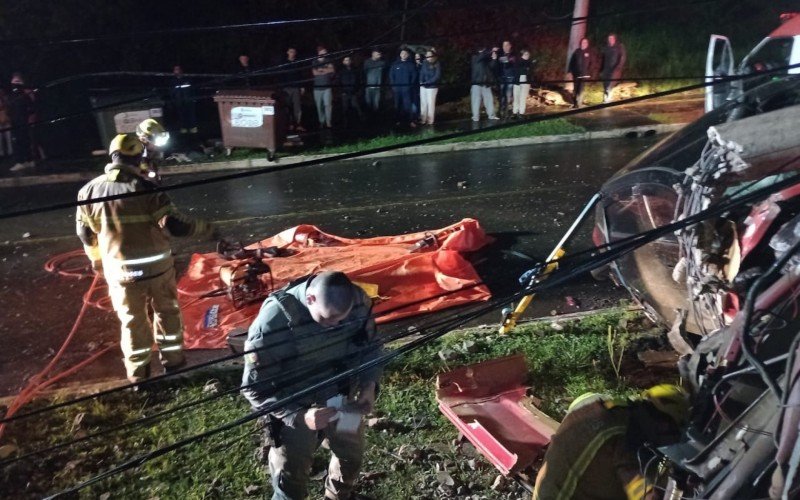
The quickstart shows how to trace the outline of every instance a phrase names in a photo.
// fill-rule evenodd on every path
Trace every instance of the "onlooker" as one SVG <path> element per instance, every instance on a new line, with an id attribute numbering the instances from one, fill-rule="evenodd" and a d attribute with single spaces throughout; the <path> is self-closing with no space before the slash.
<path id="1" fill-rule="evenodd" d="M 382 53 L 376 49 L 372 51 L 371 58 L 364 62 L 364 70 L 366 87 L 365 92 L 365 98 L 368 109 L 374 113 L 378 112 L 380 108 L 381 98 L 381 87 L 384 82 L 384 76 L 387 64 L 382 58 Z"/>
<path id="2" fill-rule="evenodd" d="M 513 101 L 512 112 L 514 117 L 520 117 L 525 114 L 526 110 L 527 98 L 530 91 L 531 71 L 536 61 L 530 59 L 530 52 L 527 50 L 522 50 L 520 54 L 520 58 L 516 60 L 514 70 Z"/>
<path id="3" fill-rule="evenodd" d="M 322 384 L 325 379 L 379 358 L 383 352 L 371 313 L 371 299 L 341 272 L 323 272 L 292 283 L 268 296 L 249 329 L 245 348 L 247 352 L 242 380 L 242 392 L 256 412 L 267 412 L 264 443 L 269 446 L 268 460 L 273 489 L 273 500 L 306 499 L 314 452 L 325 438 L 331 453 L 323 498 L 349 500 L 363 460 L 364 430 L 363 416 L 371 411 L 375 400 L 377 384 L 381 374 L 380 366 L 371 368 L 336 384 Z M 316 383 L 320 388 L 278 408 L 275 403 Z"/>
<path id="4" fill-rule="evenodd" d="M 339 83 L 341 87 L 342 119 L 344 127 L 348 126 L 350 115 L 356 113 L 359 121 L 363 122 L 364 118 L 364 114 L 359 101 L 360 86 L 360 76 L 358 71 L 353 67 L 352 56 L 345 56 L 342 61 L 342 67 L 338 75 Z"/>
<path id="5" fill-rule="evenodd" d="M 622 43 L 618 41 L 616 34 L 612 33 L 607 36 L 607 45 L 603 51 L 603 59 L 601 71 L 601 76 L 604 86 L 604 102 L 611 102 L 611 92 L 621 78 L 627 56 L 625 47 Z"/>
<path id="6" fill-rule="evenodd" d="M 421 106 L 420 105 L 420 90 L 419 75 L 423 60 L 423 56 L 422 52 L 414 52 L 414 58 L 415 66 L 418 77 L 416 83 L 412 89 L 412 116 L 414 123 L 419 122 Z"/>
<path id="7" fill-rule="evenodd" d="M 399 57 L 393 64 L 390 70 L 389 79 L 393 92 L 397 123 L 407 123 L 412 127 L 416 126 L 413 121 L 412 96 L 412 88 L 417 84 L 418 80 L 417 70 L 414 63 L 410 58 L 410 51 L 406 48 L 402 48 Z"/>
<path id="8" fill-rule="evenodd" d="M 245 53 L 241 53 L 237 59 L 237 71 L 241 76 L 241 80 L 244 84 L 245 87 L 250 88 L 250 81 L 249 74 L 251 73 L 250 60 L 249 55 Z"/>
<path id="9" fill-rule="evenodd" d="M 31 124 L 35 121 L 34 99 L 31 91 L 25 87 L 23 76 L 19 73 L 13 73 L 11 81 L 11 92 L 8 99 L 8 106 L 11 125 L 11 136 L 13 152 L 13 156 L 15 163 L 10 170 L 14 172 L 24 170 L 36 166 L 33 157 L 32 130 Z"/>
<path id="10" fill-rule="evenodd" d="M 436 99 L 438 91 L 438 86 L 441 80 L 441 64 L 438 59 L 434 50 L 430 48 L 425 55 L 425 61 L 422 63 L 419 74 L 420 92 L 420 120 L 421 124 L 433 125 L 435 118 Z"/>
<path id="11" fill-rule="evenodd" d="M 506 40 L 502 42 L 502 52 L 498 53 L 497 66 L 499 89 L 499 113 L 500 117 L 504 117 L 508 115 L 509 104 L 513 101 L 513 89 L 515 82 L 516 73 L 515 68 L 516 59 L 512 52 L 512 46 L 511 42 Z"/>
<path id="12" fill-rule="evenodd" d="M 302 106 L 301 97 L 306 92 L 302 82 L 306 80 L 306 76 L 296 59 L 297 53 L 296 48 L 290 47 L 286 51 L 287 56 L 284 65 L 288 69 L 285 78 L 287 82 L 284 91 L 287 97 L 287 106 L 289 117 L 289 131 L 306 132 L 301 123 L 302 115 Z"/>
<path id="13" fill-rule="evenodd" d="M 7 94 L 0 88 L 0 156 L 11 156 L 13 151 L 11 135 L 11 131 L 7 129 L 11 128 L 11 121 L 9 112 Z"/>
<path id="14" fill-rule="evenodd" d="M 592 55 L 589 46 L 589 41 L 586 37 L 580 40 L 580 46 L 573 53 L 570 59 L 568 71 L 572 74 L 574 98 L 573 108 L 578 108 L 582 104 L 582 100 L 585 80 L 591 79 L 592 63 Z"/>
<path id="15" fill-rule="evenodd" d="M 477 122 L 480 118 L 480 108 L 482 103 L 490 120 L 495 120 L 499 119 L 495 114 L 493 98 L 491 87 L 494 82 L 493 69 L 496 65 L 498 55 L 497 49 L 490 51 L 483 48 L 471 57 L 471 101 L 472 121 Z"/>
<path id="16" fill-rule="evenodd" d="M 181 134 L 190 133 L 195 135 L 198 131 L 194 95 L 191 84 L 184 76 L 182 66 L 176 64 L 173 68 L 174 81 L 171 91 L 172 103 L 174 107 L 176 115 L 176 121 Z"/>
<path id="17" fill-rule="evenodd" d="M 333 64 L 327 56 L 328 52 L 326 48 L 320 46 L 317 50 L 317 58 L 312 67 L 313 82 L 314 90 L 314 99 L 317 109 L 320 128 L 324 127 L 330 129 L 332 125 L 332 85 L 335 74 L 335 69 Z"/>

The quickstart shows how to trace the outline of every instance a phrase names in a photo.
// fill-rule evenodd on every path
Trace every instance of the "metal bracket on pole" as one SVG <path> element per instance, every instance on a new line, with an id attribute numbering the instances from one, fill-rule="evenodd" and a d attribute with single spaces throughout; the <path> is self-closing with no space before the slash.
<path id="1" fill-rule="evenodd" d="M 600 193 L 596 193 L 584 207 L 573 223 L 553 249 L 547 258 L 545 265 L 541 270 L 530 278 L 529 285 L 540 282 L 545 279 L 553 271 L 559 266 L 557 260 L 565 254 L 563 247 L 583 220 L 585 219 L 589 212 L 601 198 Z M 518 320 L 531 302 L 535 295 L 534 293 L 523 297 L 513 310 L 504 309 L 504 316 L 499 331 L 500 334 L 505 334 L 511 331 L 516 325 Z"/>

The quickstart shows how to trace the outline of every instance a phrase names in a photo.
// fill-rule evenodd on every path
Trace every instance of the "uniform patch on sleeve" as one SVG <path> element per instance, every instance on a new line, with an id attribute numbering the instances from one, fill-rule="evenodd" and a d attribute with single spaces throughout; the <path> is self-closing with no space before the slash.
<path id="1" fill-rule="evenodd" d="M 248 341 L 245 341 L 244 345 L 244 349 L 246 353 L 244 356 L 245 362 L 249 364 L 256 365 L 258 362 L 258 354 L 255 352 L 246 352 L 248 351 L 252 351 L 254 348 L 252 344 Z"/>

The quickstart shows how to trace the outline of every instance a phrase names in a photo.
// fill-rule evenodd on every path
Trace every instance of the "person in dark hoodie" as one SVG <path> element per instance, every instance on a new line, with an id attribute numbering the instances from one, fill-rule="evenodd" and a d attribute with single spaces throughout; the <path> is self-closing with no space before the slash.
<path id="1" fill-rule="evenodd" d="M 344 127 L 348 127 L 349 118 L 353 113 L 357 114 L 358 120 L 363 123 L 364 118 L 364 114 L 359 101 L 360 85 L 360 75 L 353 65 L 351 56 L 345 56 L 342 61 L 342 66 L 338 74 L 338 78 L 341 91 L 342 121 Z"/>
<path id="2" fill-rule="evenodd" d="M 496 68 L 499 87 L 499 116 L 504 117 L 508 115 L 509 107 L 513 99 L 513 88 L 515 83 L 516 75 L 515 67 L 516 65 L 516 58 L 512 52 L 512 46 L 511 42 L 506 40 L 502 42 L 502 51 L 498 53 L 498 56 Z"/>
<path id="3" fill-rule="evenodd" d="M 287 71 L 284 77 L 286 84 L 283 89 L 287 99 L 287 108 L 289 119 L 289 131 L 306 132 L 302 125 L 302 96 L 305 92 L 304 83 L 307 79 L 306 73 L 307 70 L 305 65 L 301 65 L 297 58 L 297 50 L 293 47 L 289 47 L 286 52 L 287 56 L 283 63 Z"/>
<path id="4" fill-rule="evenodd" d="M 611 93 L 613 89 L 622 77 L 623 70 L 627 57 L 625 46 L 618 40 L 616 34 L 612 33 L 607 36 L 607 45 L 603 50 L 603 59 L 601 71 L 601 76 L 604 86 L 604 102 L 611 102 Z"/>
<path id="5" fill-rule="evenodd" d="M 572 75 L 574 98 L 573 108 L 578 108 L 582 103 L 582 99 L 585 81 L 591 78 L 593 59 L 591 51 L 589 47 L 589 40 L 586 38 L 581 39 L 579 47 L 574 51 L 570 59 L 568 71 Z"/>
<path id="6" fill-rule="evenodd" d="M 389 76 L 389 80 L 393 90 L 396 115 L 396 120 L 398 124 L 403 123 L 407 123 L 412 127 L 416 126 L 413 121 L 412 96 L 412 89 L 417 85 L 418 77 L 416 66 L 414 62 L 410 59 L 410 53 L 408 49 L 404 48 L 400 52 L 399 58 L 391 65 Z"/>
<path id="7" fill-rule="evenodd" d="M 433 125 L 435 118 L 436 97 L 438 92 L 438 88 L 441 78 L 441 64 L 438 60 L 435 50 L 430 48 L 425 54 L 425 61 L 422 63 L 419 75 L 420 91 L 420 120 L 421 124 Z"/>
<path id="8" fill-rule="evenodd" d="M 320 128 L 325 128 L 330 129 L 332 126 L 332 85 L 335 75 L 335 69 L 333 63 L 329 60 L 327 48 L 319 46 L 317 50 L 318 57 L 312 65 L 312 70 L 314 93 L 314 99 L 317 109 Z"/>
<path id="9" fill-rule="evenodd" d="M 473 55 L 471 61 L 471 102 L 472 120 L 477 123 L 480 118 L 480 106 L 483 105 L 490 120 L 495 120 L 499 119 L 495 114 L 493 98 L 491 88 L 495 81 L 494 74 L 494 68 L 496 67 L 499 49 L 495 48 L 491 52 L 483 48 Z"/>
<path id="10" fill-rule="evenodd" d="M 379 49 L 374 49 L 371 54 L 371 58 L 365 61 L 363 66 L 366 86 L 365 93 L 365 101 L 370 112 L 376 113 L 380 110 L 381 96 L 381 87 L 384 83 L 384 78 L 387 64 L 382 58 L 382 54 Z"/>

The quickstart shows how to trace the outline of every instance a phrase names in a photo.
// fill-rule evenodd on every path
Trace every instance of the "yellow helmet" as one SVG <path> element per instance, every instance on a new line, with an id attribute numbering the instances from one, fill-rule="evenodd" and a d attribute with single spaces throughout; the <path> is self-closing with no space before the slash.
<path id="1" fill-rule="evenodd" d="M 679 425 L 683 425 L 688 421 L 690 406 L 689 394 L 682 387 L 671 384 L 659 384 L 644 391 L 641 396 L 645 400 L 649 401 L 656 409 L 672 418 Z"/>
<path id="2" fill-rule="evenodd" d="M 109 156 L 117 152 L 122 155 L 134 157 L 142 154 L 144 149 L 143 144 L 135 137 L 129 134 L 118 134 L 111 142 L 109 146 Z"/>
<path id="3" fill-rule="evenodd" d="M 167 142 L 169 138 L 169 134 L 159 122 L 152 118 L 148 118 L 139 124 L 136 129 L 136 134 L 140 141 L 146 144 L 151 143 L 158 147 L 164 146 Z"/>

